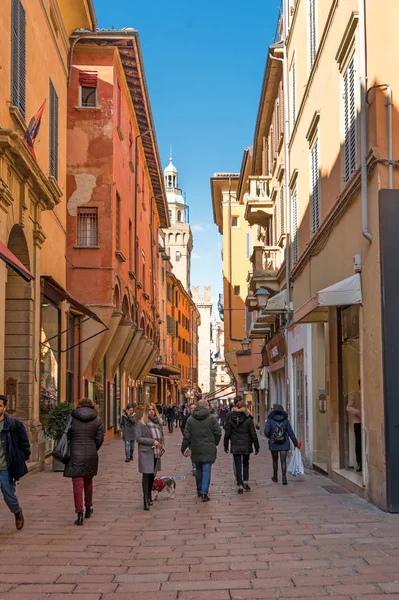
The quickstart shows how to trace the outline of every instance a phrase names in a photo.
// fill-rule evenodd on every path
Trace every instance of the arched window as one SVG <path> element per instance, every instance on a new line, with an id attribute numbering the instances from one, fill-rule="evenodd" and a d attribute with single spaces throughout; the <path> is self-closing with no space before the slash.
<path id="1" fill-rule="evenodd" d="M 180 222 L 181 222 L 182 218 L 181 220 L 182 214 L 180 210 L 177 213 L 177 221 Z"/>
<path id="2" fill-rule="evenodd" d="M 176 244 L 180 244 L 181 242 L 181 234 L 177 233 L 176 236 Z"/>
<path id="3" fill-rule="evenodd" d="M 169 218 L 172 219 L 172 212 L 173 211 L 169 210 Z"/>
<path id="4" fill-rule="evenodd" d="M 168 240 L 169 244 L 173 242 L 173 234 L 170 233 L 168 237 Z"/>

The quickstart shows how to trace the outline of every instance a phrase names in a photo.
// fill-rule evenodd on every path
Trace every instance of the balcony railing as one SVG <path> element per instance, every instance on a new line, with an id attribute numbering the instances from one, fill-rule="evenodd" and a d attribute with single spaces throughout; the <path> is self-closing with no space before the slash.
<path id="1" fill-rule="evenodd" d="M 267 222 L 271 217 L 273 213 L 274 204 L 270 196 L 270 176 L 254 176 L 249 178 L 249 192 L 245 197 L 246 207 L 245 214 L 245 218 L 251 226 L 254 225 L 260 225 L 265 226 Z"/>
<path id="2" fill-rule="evenodd" d="M 252 306 L 250 301 L 258 288 L 262 285 L 271 288 L 275 287 L 277 292 L 279 288 L 277 280 L 278 275 L 284 263 L 285 254 L 283 249 L 279 247 L 268 246 L 264 247 L 260 246 L 255 246 L 251 257 L 252 269 L 248 274 L 247 282 L 248 280 L 249 293 L 247 299 L 247 306 Z"/>
<path id="3" fill-rule="evenodd" d="M 250 188 L 249 191 L 249 196 L 252 202 L 255 200 L 264 201 L 269 199 L 270 185 L 271 176 L 250 176 L 249 179 Z"/>

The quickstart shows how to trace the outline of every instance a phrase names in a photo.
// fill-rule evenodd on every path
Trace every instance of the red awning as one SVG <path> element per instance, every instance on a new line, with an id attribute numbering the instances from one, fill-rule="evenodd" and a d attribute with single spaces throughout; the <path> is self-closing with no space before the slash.
<path id="1" fill-rule="evenodd" d="M 92 88 L 97 88 L 98 73 L 93 71 L 94 72 L 88 72 L 80 71 L 79 74 L 79 85 L 82 86 Z"/>
<path id="2" fill-rule="evenodd" d="M 20 261 L 9 249 L 6 245 L 0 242 L 0 258 L 12 269 L 26 281 L 29 282 L 35 278 L 32 274 Z"/>
<path id="3" fill-rule="evenodd" d="M 44 280 L 46 286 L 48 286 L 58 297 L 61 301 L 66 300 L 70 303 L 71 307 L 77 312 L 83 314 L 96 321 L 108 329 L 108 328 L 103 322 L 97 314 L 92 311 L 86 306 L 77 301 L 74 297 L 69 294 L 63 287 L 50 276 L 42 276 L 42 280 Z"/>

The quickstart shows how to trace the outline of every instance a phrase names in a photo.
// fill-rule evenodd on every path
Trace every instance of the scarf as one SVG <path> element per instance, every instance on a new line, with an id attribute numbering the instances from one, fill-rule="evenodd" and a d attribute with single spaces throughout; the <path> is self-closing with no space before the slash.
<path id="1" fill-rule="evenodd" d="M 163 430 L 156 417 L 149 417 L 148 423 L 147 425 L 150 431 L 152 439 L 157 440 L 162 446 L 164 443 Z M 161 457 L 162 453 L 161 448 L 154 446 L 154 455 L 157 459 Z"/>

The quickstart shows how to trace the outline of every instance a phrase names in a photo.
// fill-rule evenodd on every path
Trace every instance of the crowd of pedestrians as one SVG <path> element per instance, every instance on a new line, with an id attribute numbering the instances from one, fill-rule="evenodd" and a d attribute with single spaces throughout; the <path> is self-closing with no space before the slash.
<path id="1" fill-rule="evenodd" d="M 161 470 L 161 458 L 165 451 L 164 427 L 168 427 L 169 434 L 173 433 L 174 428 L 180 428 L 182 436 L 181 449 L 182 455 L 191 457 L 192 471 L 195 476 L 197 497 L 203 502 L 209 502 L 212 468 L 217 458 L 217 448 L 223 437 L 223 446 L 226 453 L 231 453 L 233 458 L 232 466 L 238 494 L 251 491 L 249 466 L 251 454 L 259 454 L 260 446 L 254 421 L 242 396 L 237 396 L 230 406 L 224 404 L 217 413 L 205 398 L 181 407 L 174 405 L 162 406 L 151 403 L 145 405 L 139 419 L 134 404 L 128 405 L 121 415 L 119 424 L 124 446 L 126 462 L 132 462 L 136 441 L 138 453 L 138 469 L 142 476 L 143 509 L 149 511 L 153 503 L 152 493 L 155 479 Z M 83 398 L 69 418 L 64 432 L 67 442 L 64 476 L 72 479 L 75 510 L 77 516 L 75 524 L 81 526 L 93 513 L 93 478 L 97 475 L 99 462 L 98 453 L 104 441 L 104 432 L 97 406 L 91 399 Z M 16 492 L 16 482 L 27 473 L 26 462 L 30 455 L 30 446 L 25 424 L 7 414 L 7 397 L 0 395 L 0 485 L 4 501 L 15 517 L 16 528 L 20 530 L 24 525 L 24 518 Z M 297 440 L 285 410 L 281 405 L 274 404 L 265 422 L 264 433 L 268 440 L 273 466 L 272 482 L 278 483 L 278 466 L 280 461 L 282 485 L 287 485 L 287 457 L 292 442 L 295 448 L 301 448 L 301 442 Z"/>

